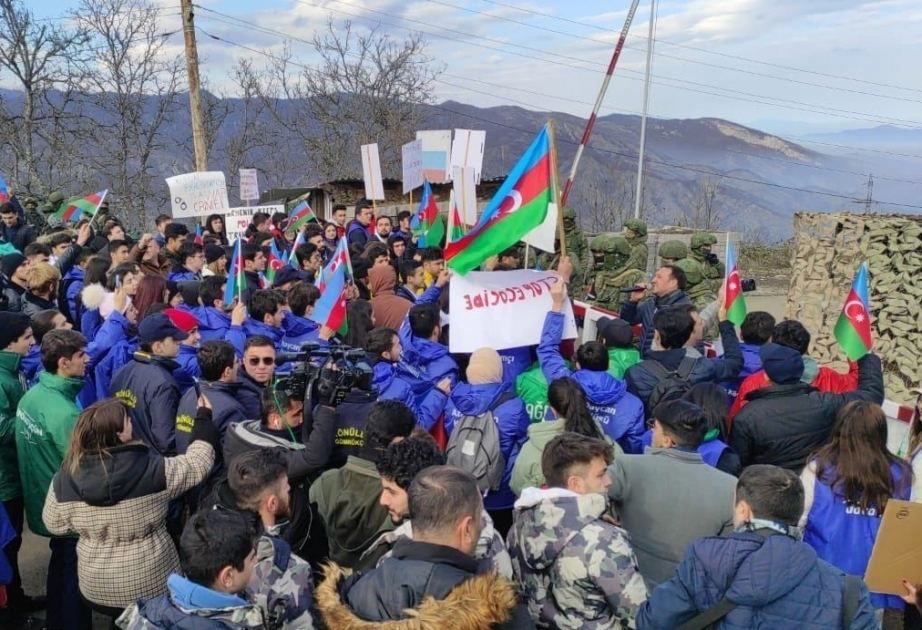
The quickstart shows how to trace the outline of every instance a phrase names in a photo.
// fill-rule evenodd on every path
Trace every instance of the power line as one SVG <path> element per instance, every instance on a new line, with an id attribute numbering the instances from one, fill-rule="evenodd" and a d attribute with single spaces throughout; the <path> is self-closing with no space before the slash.
<path id="1" fill-rule="evenodd" d="M 830 192 L 784 185 L 720 172 L 708 169 L 694 167 L 648 157 L 650 163 L 696 173 L 719 177 L 726 179 L 798 192 L 845 200 L 851 203 L 857 202 L 855 197 Z M 528 136 L 534 135 L 534 130 L 526 129 L 488 119 L 468 113 L 457 111 L 443 105 L 427 105 L 431 108 L 519 132 Z M 317 70 L 306 65 L 288 60 L 283 60 L 270 53 L 263 51 L 211 34 L 200 27 L 195 27 L 205 36 L 218 41 L 253 52 L 278 61 L 284 61 L 296 67 L 300 67 L 311 72 L 317 72 Z M 636 160 L 638 156 L 634 154 L 595 147 L 594 151 Z M 922 209 L 922 205 L 916 205 L 876 200 L 875 203 L 907 208 Z M 558 138 L 559 143 L 577 146 L 578 142 L 563 138 Z"/>

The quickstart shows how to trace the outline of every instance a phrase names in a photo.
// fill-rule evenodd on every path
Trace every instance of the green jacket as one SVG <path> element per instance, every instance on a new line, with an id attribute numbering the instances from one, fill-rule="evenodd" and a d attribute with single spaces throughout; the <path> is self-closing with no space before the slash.
<path id="1" fill-rule="evenodd" d="M 39 382 L 26 393 L 20 401 L 16 417 L 16 446 L 24 498 L 25 511 L 30 530 L 39 535 L 51 537 L 42 520 L 42 513 L 47 493 L 53 477 L 60 467 L 67 451 L 73 429 L 80 411 L 75 400 L 85 381 L 81 378 L 64 378 L 42 370 L 39 375 Z"/>
<path id="2" fill-rule="evenodd" d="M 543 422 L 548 409 L 548 383 L 537 361 L 527 370 L 518 376 L 516 380 L 516 395 L 524 402 L 527 412 L 532 423 Z"/>
<path id="3" fill-rule="evenodd" d="M 518 497 L 525 487 L 540 487 L 546 482 L 542 471 L 541 460 L 545 446 L 555 437 L 563 432 L 565 420 L 559 419 L 551 421 L 533 423 L 528 429 L 528 439 L 521 449 L 514 465 L 510 482 L 510 487 Z"/>
<path id="4" fill-rule="evenodd" d="M 623 380 L 626 372 L 629 368 L 641 361 L 640 352 L 635 348 L 608 348 L 609 364 L 608 373 L 617 378 Z"/>
<path id="5" fill-rule="evenodd" d="M 16 353 L 0 351 L 0 501 L 7 501 L 20 497 L 22 493 L 17 462 L 16 441 L 16 408 L 25 391 L 24 381 L 19 371 L 21 356 Z"/>

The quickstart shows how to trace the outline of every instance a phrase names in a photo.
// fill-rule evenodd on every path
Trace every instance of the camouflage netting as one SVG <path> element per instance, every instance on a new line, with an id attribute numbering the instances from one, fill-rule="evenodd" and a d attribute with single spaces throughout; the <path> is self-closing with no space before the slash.
<path id="1" fill-rule="evenodd" d="M 786 312 L 787 317 L 799 320 L 814 334 L 810 354 L 821 362 L 842 362 L 844 356 L 833 335 L 833 330 L 854 275 L 862 259 L 869 263 L 871 311 L 874 329 L 874 349 L 884 361 L 886 397 L 900 403 L 911 403 L 913 397 L 907 391 L 922 382 L 922 241 L 922 217 L 899 215 L 877 215 L 797 213 L 794 220 L 795 235 L 791 279 Z"/>

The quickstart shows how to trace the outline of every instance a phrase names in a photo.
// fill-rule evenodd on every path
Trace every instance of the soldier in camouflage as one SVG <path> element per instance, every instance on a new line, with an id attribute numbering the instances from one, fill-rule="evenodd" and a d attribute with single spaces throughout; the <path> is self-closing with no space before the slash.
<path id="1" fill-rule="evenodd" d="M 574 287 L 581 289 L 586 286 L 593 264 L 592 257 L 587 238 L 578 225 L 576 212 L 571 207 L 565 207 L 563 212 L 564 236 L 566 244 L 567 254 L 573 265 L 573 272 L 570 283 Z M 559 239 L 555 241 L 555 254 L 545 253 L 538 257 L 538 268 L 543 269 L 557 269 L 560 258 Z"/>
<path id="2" fill-rule="evenodd" d="M 597 235 L 593 240 L 591 245 L 594 255 L 602 254 L 602 268 L 596 272 L 593 293 L 595 297 L 593 303 L 601 307 L 618 312 L 622 303 L 627 298 L 627 294 L 621 292 L 622 289 L 632 287 L 645 282 L 647 274 L 641 269 L 626 266 L 631 260 L 632 248 L 624 237 L 619 234 L 605 234 Z"/>
<path id="3" fill-rule="evenodd" d="M 716 239 L 712 234 L 700 232 L 694 234 L 691 239 L 690 256 L 676 264 L 686 272 L 686 293 L 695 305 L 703 309 L 714 301 L 721 286 L 724 274 L 724 266 L 711 251 L 711 246 L 716 243 Z"/>
<path id="4" fill-rule="evenodd" d="M 631 248 L 631 252 L 629 260 L 625 264 L 625 268 L 636 269 L 642 270 L 646 272 L 648 264 L 648 254 L 647 239 L 648 229 L 646 223 L 639 219 L 630 219 L 624 222 L 624 236 Z"/>
<path id="5" fill-rule="evenodd" d="M 633 628 L 637 611 L 648 595 L 626 532 L 612 523 L 606 515 L 606 490 L 610 483 L 605 467 L 611 459 L 611 447 L 604 441 L 566 432 L 551 440 L 545 448 L 542 457 L 542 470 L 548 488 L 525 488 L 515 505 L 513 526 L 509 533 L 508 544 L 519 592 L 537 626 L 565 629 L 588 628 Z"/>
<path id="6" fill-rule="evenodd" d="M 660 258 L 660 266 L 675 264 L 688 257 L 688 246 L 683 241 L 675 240 L 669 240 L 662 243 L 657 251 Z"/>

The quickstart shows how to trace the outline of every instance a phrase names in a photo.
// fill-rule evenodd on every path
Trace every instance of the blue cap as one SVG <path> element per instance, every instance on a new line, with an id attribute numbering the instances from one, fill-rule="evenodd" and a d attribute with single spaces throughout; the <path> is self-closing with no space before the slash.
<path id="1" fill-rule="evenodd" d="M 285 266 L 277 271 L 273 282 L 272 287 L 276 288 L 291 282 L 303 281 L 306 275 L 290 266 Z"/>
<path id="2" fill-rule="evenodd" d="M 168 337 L 172 338 L 176 341 L 182 341 L 188 338 L 188 335 L 174 325 L 167 315 L 161 313 L 157 313 L 148 316 L 142 320 L 138 328 L 138 336 L 140 344 L 151 344 L 157 341 L 162 341 Z"/>
<path id="3" fill-rule="evenodd" d="M 771 381 L 777 384 L 791 384 L 800 381 L 804 372 L 804 365 L 803 358 L 797 350 L 786 346 L 770 342 L 763 345 L 759 352 L 763 368 Z"/>

